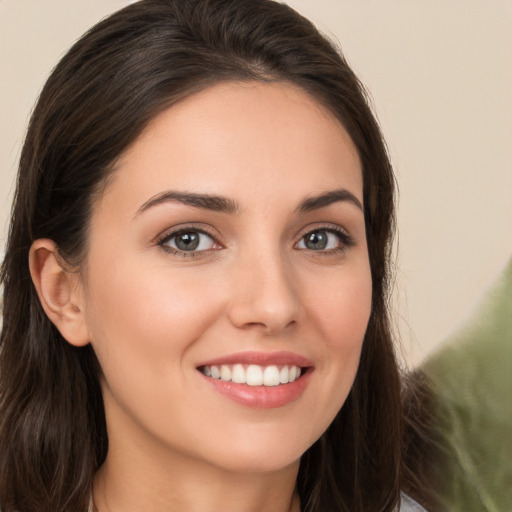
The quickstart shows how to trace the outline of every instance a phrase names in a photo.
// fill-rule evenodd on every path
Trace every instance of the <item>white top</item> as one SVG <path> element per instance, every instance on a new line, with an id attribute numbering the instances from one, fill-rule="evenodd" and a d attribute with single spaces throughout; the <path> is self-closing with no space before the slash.
<path id="1" fill-rule="evenodd" d="M 428 512 L 422 506 L 413 499 L 405 494 L 401 493 L 401 505 L 399 511 L 402 512 Z"/>

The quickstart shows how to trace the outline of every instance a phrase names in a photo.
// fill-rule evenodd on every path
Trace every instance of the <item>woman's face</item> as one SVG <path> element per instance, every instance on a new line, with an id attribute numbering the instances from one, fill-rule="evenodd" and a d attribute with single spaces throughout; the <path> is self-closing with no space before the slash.
<path id="1" fill-rule="evenodd" d="M 306 93 L 285 83 L 230 83 L 211 87 L 162 112 L 120 159 L 112 180 L 94 207 L 84 284 L 84 306 L 89 337 L 103 370 L 102 382 L 111 448 L 156 456 L 186 457 L 225 469 L 240 471 L 268 471 L 290 466 L 327 428 L 347 397 L 355 376 L 371 306 L 371 280 L 362 207 L 362 172 L 355 146 L 338 121 Z"/>

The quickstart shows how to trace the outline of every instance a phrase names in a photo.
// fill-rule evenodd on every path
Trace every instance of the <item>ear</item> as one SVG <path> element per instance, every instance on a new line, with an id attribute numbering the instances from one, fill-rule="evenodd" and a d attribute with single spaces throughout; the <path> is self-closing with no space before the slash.
<path id="1" fill-rule="evenodd" d="M 74 346 L 86 346 L 89 342 L 89 336 L 84 311 L 83 289 L 77 275 L 64 267 L 56 245 L 51 239 L 38 239 L 32 244 L 29 254 L 29 265 L 31 276 L 42 306 L 46 314 L 67 341 Z"/>

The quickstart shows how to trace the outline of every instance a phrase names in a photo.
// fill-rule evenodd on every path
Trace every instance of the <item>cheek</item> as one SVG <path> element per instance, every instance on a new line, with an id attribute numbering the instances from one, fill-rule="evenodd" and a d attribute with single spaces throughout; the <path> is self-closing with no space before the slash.
<path id="1" fill-rule="evenodd" d="M 372 288 L 370 269 L 363 261 L 362 265 L 352 266 L 348 272 L 343 271 L 334 279 L 317 280 L 317 284 L 323 284 L 322 290 L 317 286 L 311 289 L 308 300 L 310 315 L 322 341 L 320 351 L 323 355 L 318 359 L 321 363 L 316 369 L 324 387 L 315 404 L 317 418 L 324 418 L 319 430 L 325 430 L 342 407 L 350 391 L 358 369 L 361 350 L 371 312 Z M 312 420 L 315 414 L 308 416 Z"/>
<path id="2" fill-rule="evenodd" d="M 197 341 L 220 314 L 213 289 L 208 293 L 199 271 L 192 280 L 190 275 L 162 265 L 150 266 L 127 261 L 117 261 L 116 266 L 107 272 L 100 271 L 91 277 L 91 289 L 95 293 L 88 298 L 92 309 L 88 312 L 91 328 L 92 344 L 102 369 L 105 407 L 110 430 L 117 425 L 142 426 L 158 439 L 181 439 L 185 444 L 187 431 L 193 427 L 194 414 L 191 407 L 184 408 L 183 404 L 190 404 L 190 394 L 195 384 L 192 368 L 193 348 Z"/>
<path id="3" fill-rule="evenodd" d="M 90 290 L 94 290 L 88 298 L 89 309 L 87 315 L 93 345 L 107 377 L 112 366 L 117 371 L 146 371 L 148 375 L 168 374 L 171 367 L 182 366 L 188 348 L 216 317 L 218 308 L 214 300 L 216 294 L 207 292 L 204 281 L 199 274 L 192 279 L 189 274 L 158 265 L 150 266 L 127 260 L 123 261 L 118 260 L 114 266 L 97 266 L 95 274 L 90 276 Z"/>
<path id="4" fill-rule="evenodd" d="M 369 266 L 363 261 L 361 265 L 354 266 L 349 269 L 342 269 L 337 276 L 327 274 L 324 279 L 317 278 L 308 295 L 308 304 L 307 308 L 314 317 L 315 323 L 321 331 L 327 347 L 331 351 L 352 351 L 362 344 L 371 312 L 372 292 L 372 284 Z"/>

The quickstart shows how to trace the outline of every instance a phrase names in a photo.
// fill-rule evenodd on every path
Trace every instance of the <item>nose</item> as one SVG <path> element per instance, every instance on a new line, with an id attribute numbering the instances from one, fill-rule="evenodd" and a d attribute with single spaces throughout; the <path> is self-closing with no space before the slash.
<path id="1" fill-rule="evenodd" d="M 298 292 L 300 288 L 290 264 L 289 265 L 277 251 L 273 255 L 268 253 L 263 255 L 259 252 L 239 262 L 232 275 L 232 287 L 233 291 L 228 313 L 231 323 L 238 328 L 249 329 L 261 329 L 265 335 L 273 335 L 293 326 L 300 322 L 304 313 Z"/>

